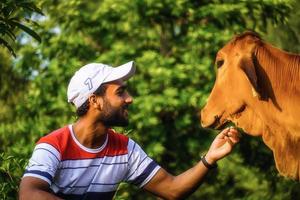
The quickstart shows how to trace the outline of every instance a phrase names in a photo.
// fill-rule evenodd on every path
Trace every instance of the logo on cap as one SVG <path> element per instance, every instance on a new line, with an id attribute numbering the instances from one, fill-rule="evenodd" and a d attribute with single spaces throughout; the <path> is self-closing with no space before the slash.
<path id="1" fill-rule="evenodd" d="M 87 78 L 84 82 L 85 85 L 87 85 L 89 90 L 91 90 L 93 87 L 91 78 Z"/>

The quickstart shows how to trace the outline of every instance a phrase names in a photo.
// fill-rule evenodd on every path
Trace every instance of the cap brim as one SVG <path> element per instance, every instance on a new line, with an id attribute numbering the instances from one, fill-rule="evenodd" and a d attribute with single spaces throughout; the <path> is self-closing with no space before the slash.
<path id="1" fill-rule="evenodd" d="M 119 80 L 126 80 L 133 76 L 135 72 L 136 69 L 134 61 L 130 61 L 130 62 L 124 64 L 120 66 L 113 68 L 112 71 L 109 75 L 104 81 L 103 83 Z"/>

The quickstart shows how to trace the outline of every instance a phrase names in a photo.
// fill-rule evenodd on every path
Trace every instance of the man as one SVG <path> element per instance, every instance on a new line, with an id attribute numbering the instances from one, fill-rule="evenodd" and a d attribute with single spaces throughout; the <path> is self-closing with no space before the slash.
<path id="1" fill-rule="evenodd" d="M 119 183 L 123 181 L 134 184 L 146 190 L 159 197 L 166 199 L 181 199 L 193 192 L 200 184 L 208 171 L 215 166 L 216 161 L 222 158 L 231 152 L 233 147 L 239 140 L 237 131 L 232 128 L 225 129 L 216 137 L 207 153 L 197 165 L 177 176 L 171 175 L 156 163 L 131 139 L 114 131 L 111 127 L 128 125 L 128 106 L 134 101 L 126 90 L 125 80 L 129 79 L 135 72 L 134 62 L 130 62 L 115 68 L 99 63 L 88 64 L 79 69 L 72 78 L 68 87 L 68 101 L 75 105 L 79 118 L 74 124 L 63 127 L 43 137 L 38 141 L 21 182 L 19 196 L 21 200 L 48 199 L 112 199 Z"/>

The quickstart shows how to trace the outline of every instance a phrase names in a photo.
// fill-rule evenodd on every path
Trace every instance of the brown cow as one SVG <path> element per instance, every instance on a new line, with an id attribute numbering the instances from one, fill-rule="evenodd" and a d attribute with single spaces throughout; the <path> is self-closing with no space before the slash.
<path id="1" fill-rule="evenodd" d="M 247 133 L 254 136 L 262 136 L 264 142 L 273 152 L 277 168 L 280 174 L 299 181 L 300 169 L 300 67 L 300 56 L 283 51 L 263 41 L 256 33 L 250 32 L 246 32 L 235 37 L 218 52 L 216 59 L 217 70 L 216 81 L 206 105 L 201 112 L 201 122 L 203 127 L 220 128 L 229 121 L 233 122 Z"/>

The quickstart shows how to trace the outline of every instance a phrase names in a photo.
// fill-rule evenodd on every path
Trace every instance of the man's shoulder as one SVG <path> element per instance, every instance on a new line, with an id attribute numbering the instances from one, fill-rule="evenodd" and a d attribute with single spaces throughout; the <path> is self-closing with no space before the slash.
<path id="1" fill-rule="evenodd" d="M 51 132 L 39 139 L 39 140 L 37 143 L 37 145 L 44 143 L 48 144 L 52 146 L 60 152 L 60 151 L 62 144 L 66 143 L 70 134 L 70 131 L 68 126 L 64 126 L 64 127 L 58 129 Z"/>
<path id="2" fill-rule="evenodd" d="M 110 144 L 114 144 L 111 146 L 117 146 L 115 147 L 126 149 L 126 151 L 143 151 L 143 150 L 137 142 L 133 139 L 129 137 L 128 136 L 121 133 L 119 133 L 112 129 L 110 129 L 109 132 L 109 138 Z"/>
<path id="3" fill-rule="evenodd" d="M 108 152 L 109 155 L 118 155 L 127 154 L 128 152 L 128 145 L 129 139 L 126 135 L 119 133 L 112 129 L 109 129 L 109 131 L 108 138 L 109 136 L 107 147 L 109 151 Z"/>

